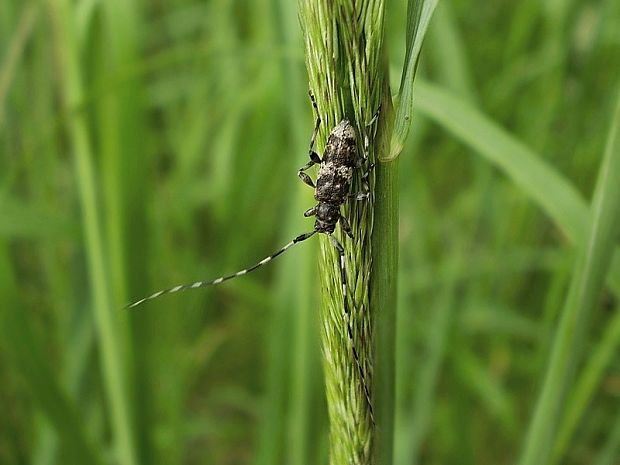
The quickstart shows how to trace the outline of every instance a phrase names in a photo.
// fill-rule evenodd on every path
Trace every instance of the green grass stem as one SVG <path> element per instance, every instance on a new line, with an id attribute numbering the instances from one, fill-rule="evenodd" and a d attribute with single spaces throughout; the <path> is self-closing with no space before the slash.
<path id="1" fill-rule="evenodd" d="M 585 335 L 598 299 L 603 288 L 612 258 L 609 252 L 617 242 L 620 232 L 620 184 L 617 177 L 620 172 L 620 97 L 612 121 L 593 199 L 587 241 L 578 244 L 578 253 L 573 272 L 573 276 L 555 335 L 547 369 L 525 442 L 523 454 L 520 461 L 520 465 L 534 465 L 548 462 L 562 416 L 565 399 L 577 365 L 581 359 Z"/>
<path id="2" fill-rule="evenodd" d="M 80 202 L 86 254 L 93 302 L 92 302 L 98 333 L 98 343 L 101 353 L 101 361 L 107 397 L 111 413 L 112 423 L 118 460 L 121 465 L 136 465 L 136 456 L 131 425 L 131 409 L 128 401 L 126 371 L 121 345 L 120 328 L 116 307 L 112 304 L 102 234 L 102 226 L 99 216 L 101 211 L 97 197 L 96 180 L 93 163 L 92 145 L 85 114 L 80 110 L 83 99 L 83 86 L 78 57 L 79 46 L 76 42 L 75 28 L 69 4 L 66 0 L 50 0 L 49 5 L 55 28 L 55 45 L 60 67 L 62 71 L 61 90 L 64 106 L 68 114 L 68 129 L 74 160 Z"/>
<path id="3" fill-rule="evenodd" d="M 364 371 L 364 381 L 371 390 L 372 382 L 372 338 L 373 312 L 369 304 L 369 288 L 371 280 L 371 243 L 374 199 L 364 202 L 348 202 L 343 212 L 351 224 L 354 239 L 349 239 L 338 230 L 335 236 L 345 247 L 348 293 L 350 317 L 343 315 L 343 296 L 341 292 L 339 260 L 338 255 L 327 238 L 321 238 L 321 278 L 323 294 L 323 349 L 330 423 L 330 460 L 333 465 L 348 464 L 366 465 L 373 462 L 373 429 L 370 410 L 352 353 L 346 328 L 349 323 L 353 330 L 356 349 Z M 372 163 L 376 159 L 375 130 L 369 125 L 387 88 L 383 86 L 384 73 L 382 57 L 383 21 L 383 0 L 350 1 L 302 0 L 300 12 L 306 47 L 306 60 L 311 91 L 316 99 L 322 123 L 318 139 L 318 152 L 322 153 L 328 134 L 335 125 L 346 117 L 357 127 L 359 147 L 363 147 L 366 137 L 370 141 L 369 158 Z M 382 112 L 378 118 L 383 121 L 389 113 Z M 359 178 L 352 189 L 360 189 Z"/>
<path id="4" fill-rule="evenodd" d="M 392 464 L 394 436 L 396 282 L 398 259 L 398 157 L 409 130 L 413 108 L 413 88 L 421 47 L 436 1 L 409 1 L 408 12 L 405 65 L 403 70 L 395 123 L 387 76 L 387 58 L 383 49 L 383 1 L 354 2 L 343 0 L 339 2 L 301 1 L 301 15 L 306 41 L 306 59 L 311 90 L 316 97 L 323 126 L 319 134 L 318 147 L 323 148 L 329 130 L 345 116 L 357 123 L 360 146 L 367 137 L 370 141 L 370 161 L 377 160 L 376 179 L 371 179 L 375 195 L 367 204 L 353 203 L 347 206 L 345 215 L 350 219 L 354 236 L 352 242 L 339 235 L 338 239 L 345 244 L 350 295 L 345 297 L 353 303 L 351 322 L 365 374 L 366 384 L 373 387 L 376 408 L 377 434 L 376 452 L 370 415 L 350 353 L 342 311 L 337 255 L 329 243 L 322 239 L 322 276 L 324 301 L 323 334 L 328 403 L 331 423 L 331 463 Z M 367 124 L 382 102 L 377 134 Z M 378 217 L 377 230 L 373 232 L 374 214 Z"/>
<path id="5" fill-rule="evenodd" d="M 395 115 L 390 150 L 382 159 L 388 160 L 396 158 L 402 151 L 412 123 L 414 106 L 414 83 L 416 78 L 420 55 L 426 32 L 438 2 L 438 0 L 408 0 L 407 15 L 407 26 L 405 59 L 401 76 L 399 92 L 395 104 Z"/>
<path id="6" fill-rule="evenodd" d="M 374 384 L 377 425 L 375 463 L 380 464 L 393 464 L 395 404 L 395 352 L 396 330 L 396 305 L 398 258 L 399 197 L 398 192 L 399 162 L 398 158 L 387 162 L 380 161 L 376 167 L 375 202 L 375 225 L 372 241 L 372 254 L 373 272 L 371 283 L 371 308 L 376 309 L 374 329 L 375 333 Z"/>

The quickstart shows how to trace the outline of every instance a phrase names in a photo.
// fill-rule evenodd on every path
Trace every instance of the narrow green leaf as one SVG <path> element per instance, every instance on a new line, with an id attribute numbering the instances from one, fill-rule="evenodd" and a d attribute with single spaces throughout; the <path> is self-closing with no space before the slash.
<path id="1" fill-rule="evenodd" d="M 579 244 L 585 242 L 588 228 L 588 207 L 585 201 L 572 185 L 531 150 L 467 103 L 439 87 L 423 82 L 418 82 L 416 106 L 427 116 L 443 126 L 506 174 L 527 195 L 550 216 L 571 242 Z M 583 413 L 601 378 L 604 369 L 613 358 L 616 349 L 620 343 L 620 313 L 615 312 L 595 352 L 588 362 L 580 377 L 574 397 L 570 400 L 567 420 L 560 434 L 560 439 L 565 442 L 576 426 L 576 421 Z M 609 277 L 609 285 L 616 295 L 620 295 L 620 255 L 614 252 Z M 563 448 L 563 444 L 557 444 L 558 454 Z M 615 248 L 610 245 L 610 252 Z"/>
<path id="2" fill-rule="evenodd" d="M 620 307 L 616 306 L 611 319 L 606 326 L 601 337 L 586 361 L 584 368 L 580 370 L 580 374 L 574 389 L 566 403 L 565 413 L 558 433 L 551 464 L 558 463 L 570 443 L 570 439 L 574 433 L 590 402 L 597 391 L 608 367 L 615 358 L 620 344 Z"/>
<path id="3" fill-rule="evenodd" d="M 588 206 L 576 189 L 562 176 L 545 162 L 530 149 L 468 103 L 439 87 L 420 80 L 417 85 L 416 108 L 426 116 L 440 124 L 502 171 L 529 197 L 546 212 L 571 242 L 579 244 L 586 240 L 588 225 Z M 610 284 L 615 293 L 620 294 L 620 256 L 616 253 L 613 260 Z"/>
<path id="4" fill-rule="evenodd" d="M 399 92 L 395 105 L 395 117 L 390 149 L 387 157 L 378 157 L 382 161 L 387 161 L 398 157 L 404 146 L 411 124 L 414 101 L 414 85 L 422 44 L 429 24 L 438 0 L 409 0 L 408 5 L 407 20 L 406 52 Z"/>
<path id="5" fill-rule="evenodd" d="M 603 288 L 612 257 L 612 253 L 620 232 L 620 184 L 617 177 L 620 172 L 620 100 L 619 98 L 609 134 L 606 150 L 599 174 L 592 204 L 592 210 L 587 242 L 579 245 L 579 254 L 575 264 L 572 281 L 554 340 L 551 354 L 543 385 L 529 429 L 520 463 L 524 465 L 534 465 L 548 462 L 556 432 L 568 387 L 579 359 L 581 346 L 592 311 Z"/>
<path id="6" fill-rule="evenodd" d="M 377 446 L 376 463 L 383 465 L 392 465 L 393 459 L 395 392 L 395 377 L 396 303 L 397 295 L 399 202 L 398 192 L 399 174 L 399 159 L 386 162 L 382 162 L 377 165 L 376 187 L 375 224 L 372 241 L 373 278 L 371 282 L 371 308 L 378 309 L 374 326 L 376 339 L 375 348 L 375 369 L 376 413 L 378 424 L 383 426 L 377 431 Z"/>
<path id="7" fill-rule="evenodd" d="M 606 326 L 603 333 L 591 354 L 588 358 L 585 367 L 580 371 L 580 375 L 575 387 L 568 400 L 564 416 L 559 430 L 551 463 L 559 463 L 587 407 L 602 379 L 606 369 L 614 358 L 620 342 L 620 307 L 616 306 L 613 316 Z M 618 158 L 620 142 L 620 118 L 617 112 L 609 141 L 607 151 L 616 154 L 614 159 Z M 609 165 L 610 175 L 617 176 L 620 172 L 618 167 Z M 616 216 L 620 214 L 620 212 L 616 212 Z"/>
<path id="8" fill-rule="evenodd" d="M 273 304 L 270 313 L 271 332 L 278 337 L 269 337 L 269 345 L 264 410 L 259 427 L 259 440 L 257 457 L 254 462 L 258 465 L 270 465 L 276 463 L 286 463 L 290 465 L 309 465 L 323 462 L 326 448 L 317 447 L 326 425 L 324 412 L 315 406 L 323 400 L 323 383 L 321 373 L 317 307 L 318 301 L 317 257 L 318 243 L 313 239 L 295 251 L 295 258 L 279 264 L 276 276 Z M 286 56 L 279 64 L 279 73 L 272 81 L 274 86 L 293 98 L 288 98 L 281 118 L 288 120 L 287 142 L 292 149 L 281 155 L 281 163 L 288 163 L 293 158 L 296 169 L 304 160 L 314 123 L 303 70 L 297 56 Z M 288 212 L 282 212 L 283 221 L 280 241 L 284 243 L 312 226 L 312 222 L 298 214 L 313 204 L 312 190 L 293 176 L 287 186 L 290 191 Z M 302 37 L 299 29 L 297 4 L 288 0 L 279 0 L 276 13 L 281 15 L 282 20 L 279 24 L 276 17 L 261 18 L 265 25 L 280 33 L 276 39 L 294 50 Z"/>
<path id="9" fill-rule="evenodd" d="M 97 193 L 97 182 L 95 174 L 91 137 L 85 113 L 76 111 L 83 103 L 84 98 L 83 83 L 79 59 L 79 50 L 70 2 L 66 0 L 48 0 L 49 10 L 54 28 L 54 45 L 62 75 L 60 82 L 64 108 L 70 115 L 68 119 L 68 134 L 74 158 L 75 174 L 81 210 L 85 254 L 87 261 L 92 298 L 92 305 L 98 332 L 98 340 L 106 395 L 110 410 L 111 424 L 113 432 L 118 462 L 122 465 L 134 465 L 136 461 L 136 453 L 131 424 L 131 412 L 127 390 L 128 383 L 123 342 L 119 313 L 112 304 L 106 255 L 100 217 L 101 210 Z"/>

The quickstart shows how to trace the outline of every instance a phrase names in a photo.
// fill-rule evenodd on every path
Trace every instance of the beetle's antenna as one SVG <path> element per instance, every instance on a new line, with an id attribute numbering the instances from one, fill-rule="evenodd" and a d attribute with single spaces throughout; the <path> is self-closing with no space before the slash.
<path id="1" fill-rule="evenodd" d="M 300 235 L 296 237 L 290 242 L 276 252 L 250 267 L 229 275 L 223 276 L 210 281 L 198 281 L 193 283 L 180 285 L 159 291 L 125 306 L 125 309 L 132 309 L 148 301 L 156 299 L 164 295 L 185 291 L 193 289 L 197 289 L 213 285 L 216 285 L 231 279 L 242 276 L 253 271 L 266 264 L 277 257 L 282 254 L 294 245 L 307 239 L 313 236 L 318 231 L 314 230 Z"/>

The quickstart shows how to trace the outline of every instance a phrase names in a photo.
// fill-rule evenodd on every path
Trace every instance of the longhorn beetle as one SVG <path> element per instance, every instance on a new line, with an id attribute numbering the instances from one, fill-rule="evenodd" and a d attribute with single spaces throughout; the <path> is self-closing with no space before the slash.
<path id="1" fill-rule="evenodd" d="M 161 290 L 126 306 L 127 310 L 164 295 L 219 284 L 223 282 L 249 273 L 264 265 L 285 252 L 294 245 L 307 239 L 318 233 L 326 233 L 340 256 L 340 270 L 343 299 L 343 309 L 345 317 L 347 334 L 370 414 L 373 425 L 374 416 L 369 387 L 367 383 L 356 346 L 354 342 L 350 311 L 346 294 L 347 281 L 344 246 L 332 235 L 338 222 L 348 237 L 354 238 L 348 221 L 341 213 L 340 209 L 347 199 L 364 200 L 370 196 L 368 177 L 375 164 L 369 164 L 362 176 L 362 192 L 350 193 L 354 169 L 362 168 L 368 161 L 367 152 L 361 157 L 357 156 L 356 132 L 353 126 L 346 118 L 331 130 L 322 158 L 313 150 L 321 121 L 315 98 L 310 91 L 310 98 L 317 117 L 309 148 L 309 162 L 298 170 L 298 176 L 306 184 L 316 190 L 314 196 L 318 204 L 304 212 L 305 217 L 316 216 L 314 229 L 296 237 L 282 248 L 249 268 L 209 281 L 198 281 Z M 319 169 L 315 184 L 305 171 L 318 163 Z M 379 108 L 367 126 L 373 125 L 378 116 Z M 364 151 L 368 151 L 368 138 L 365 138 Z"/>

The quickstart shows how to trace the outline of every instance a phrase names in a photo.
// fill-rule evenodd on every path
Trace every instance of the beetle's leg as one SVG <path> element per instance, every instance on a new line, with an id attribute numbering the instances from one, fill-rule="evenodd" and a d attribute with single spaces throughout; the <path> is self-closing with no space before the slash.
<path id="1" fill-rule="evenodd" d="M 314 147 L 316 139 L 321 122 L 316 101 L 311 91 L 310 90 L 309 94 L 312 104 L 317 114 L 315 126 L 309 147 L 309 152 L 310 161 L 303 167 L 298 170 L 298 176 L 303 182 L 311 187 L 315 188 L 316 187 L 312 179 L 304 172 L 315 164 L 320 164 L 321 160 L 318 154 L 314 151 Z"/>
<path id="2" fill-rule="evenodd" d="M 317 211 L 318 205 L 317 205 L 305 211 L 303 215 L 305 216 L 303 217 L 310 217 L 315 215 Z"/>
<path id="3" fill-rule="evenodd" d="M 353 235 L 351 227 L 348 221 L 345 217 L 341 215 L 339 219 L 342 230 L 352 239 L 353 239 Z"/>

